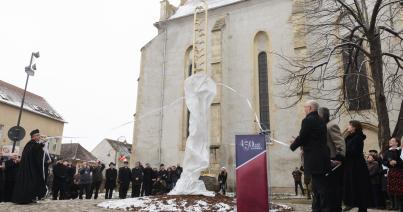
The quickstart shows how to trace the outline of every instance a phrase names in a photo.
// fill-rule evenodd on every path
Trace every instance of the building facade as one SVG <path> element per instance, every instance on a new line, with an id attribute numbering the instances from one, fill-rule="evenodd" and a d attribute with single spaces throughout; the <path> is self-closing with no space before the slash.
<path id="1" fill-rule="evenodd" d="M 42 135 L 50 137 L 49 142 L 49 153 L 56 156 L 60 155 L 62 138 L 64 125 L 66 122 L 56 110 L 42 97 L 32 93 L 28 92 L 26 94 L 25 101 L 22 113 L 20 126 L 21 126 L 25 129 L 26 134 L 23 140 L 16 144 L 16 149 L 21 153 L 26 143 L 30 140 L 29 135 L 30 132 L 35 129 L 39 129 Z M 11 127 L 16 126 L 23 94 L 24 90 L 15 86 L 0 80 L 0 145 L 4 151 L 9 151 L 9 147 L 13 145 L 13 141 L 8 138 L 8 132 Z"/>
<path id="2" fill-rule="evenodd" d="M 108 165 L 112 162 L 116 164 L 117 167 L 122 167 L 125 160 L 130 161 L 132 145 L 129 144 L 124 141 L 124 142 L 114 140 L 110 139 L 104 139 L 90 152 L 102 162 Z"/>
<path id="3" fill-rule="evenodd" d="M 210 128 L 210 168 L 206 172 L 217 173 L 220 167 L 226 167 L 229 172 L 228 184 L 231 189 L 235 187 L 235 135 L 260 133 L 262 128 L 269 129 L 272 138 L 288 143 L 299 131 L 301 121 L 304 117 L 302 103 L 290 108 L 283 109 L 286 105 L 290 105 L 293 101 L 281 97 L 284 87 L 277 84 L 278 80 L 288 75 L 281 68 L 282 62 L 273 52 L 291 56 L 297 55 L 307 47 L 300 25 L 301 12 L 298 6 L 301 1 L 297 0 L 208 0 L 209 9 L 208 20 L 208 72 L 217 83 L 217 95 L 211 107 L 209 124 Z M 194 25 L 193 12 L 200 1 L 194 0 L 182 1 L 178 8 L 172 7 L 167 0 L 162 0 L 161 5 L 161 18 L 155 25 L 158 29 L 158 35 L 141 49 L 141 63 L 138 90 L 131 164 L 135 161 L 148 162 L 155 166 L 161 163 L 172 165 L 182 162 L 186 143 L 188 122 L 188 112 L 182 97 L 184 96 L 184 80 L 192 74 L 193 29 Z M 273 190 L 293 187 L 292 170 L 301 165 L 300 151 L 292 152 L 286 147 L 274 142 L 268 145 L 269 183 Z M 364 130 L 368 137 L 364 150 L 378 149 L 376 119 L 372 117 L 364 120 Z M 339 122 L 341 129 L 345 129 L 351 117 L 342 117 Z M 396 114 L 391 114 L 391 122 L 395 123 Z M 373 113 L 375 108 L 370 108 L 368 112 Z M 327 102 L 319 102 L 325 107 Z M 258 124 L 257 118 L 261 124 L 261 128 Z"/>

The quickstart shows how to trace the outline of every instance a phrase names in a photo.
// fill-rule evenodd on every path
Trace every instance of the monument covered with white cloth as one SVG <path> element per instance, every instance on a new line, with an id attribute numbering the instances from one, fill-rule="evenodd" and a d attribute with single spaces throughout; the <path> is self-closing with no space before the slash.
<path id="1" fill-rule="evenodd" d="M 189 111 L 189 135 L 186 143 L 183 167 L 183 171 L 175 186 L 169 195 L 197 195 L 214 196 L 214 192 L 207 191 L 204 182 L 199 179 L 201 173 L 209 167 L 209 155 L 210 151 L 209 134 L 209 118 L 210 107 L 217 92 L 216 83 L 208 76 L 207 65 L 207 14 L 208 8 L 205 1 L 195 9 L 194 20 L 194 40 L 193 44 L 194 50 L 192 68 L 195 70 L 195 74 L 186 79 L 184 87 L 186 105 Z"/>

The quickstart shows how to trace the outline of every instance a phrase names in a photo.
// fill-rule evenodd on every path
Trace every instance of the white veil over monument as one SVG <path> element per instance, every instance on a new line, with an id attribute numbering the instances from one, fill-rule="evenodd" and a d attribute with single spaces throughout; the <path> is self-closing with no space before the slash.
<path id="1" fill-rule="evenodd" d="M 183 166 L 183 171 L 175 186 L 169 195 L 196 195 L 215 196 L 214 192 L 207 191 L 204 182 L 199 179 L 201 172 L 207 169 L 209 165 L 209 130 L 208 123 L 210 115 L 210 107 L 217 92 L 216 84 L 207 73 L 207 55 L 208 13 L 208 6 L 206 1 L 201 0 L 201 5 L 196 7 L 194 14 L 193 56 L 192 69 L 195 74 L 186 79 L 184 87 L 186 105 L 190 113 L 189 126 L 189 135 L 187 139 L 186 144 Z"/>
<path id="2" fill-rule="evenodd" d="M 189 136 L 186 143 L 185 153 L 183 165 L 183 171 L 180 178 L 177 182 L 175 188 L 168 195 L 197 195 L 214 196 L 214 192 L 207 191 L 207 190 L 203 181 L 199 180 L 200 175 L 202 171 L 208 168 L 209 164 L 209 151 L 208 120 L 210 107 L 216 94 L 216 83 L 208 76 L 204 72 L 199 72 L 185 80 L 185 92 L 186 104 L 190 112 L 189 129 Z"/>

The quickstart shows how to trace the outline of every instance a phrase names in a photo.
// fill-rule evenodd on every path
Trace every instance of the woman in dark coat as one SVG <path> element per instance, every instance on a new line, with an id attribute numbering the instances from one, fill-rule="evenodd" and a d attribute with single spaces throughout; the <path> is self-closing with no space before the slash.
<path id="1" fill-rule="evenodd" d="M 385 150 L 383 160 L 383 165 L 389 168 L 387 179 L 387 191 L 391 198 L 392 202 L 392 209 L 398 210 L 400 206 L 400 211 L 403 211 L 403 160 L 401 145 L 401 141 L 397 138 L 392 138 L 389 142 L 389 148 L 386 152 Z"/>
<path id="2" fill-rule="evenodd" d="M 360 212 L 366 212 L 369 204 L 370 193 L 369 192 L 370 184 L 369 177 L 369 173 L 363 153 L 364 141 L 366 138 L 362 131 L 362 124 L 358 121 L 353 120 L 349 122 L 348 130 L 349 134 L 345 139 L 346 143 L 346 157 L 344 163 L 345 170 L 344 173 L 344 179 L 343 200 L 346 207 L 343 211 L 348 211 L 354 207 L 358 207 Z"/>

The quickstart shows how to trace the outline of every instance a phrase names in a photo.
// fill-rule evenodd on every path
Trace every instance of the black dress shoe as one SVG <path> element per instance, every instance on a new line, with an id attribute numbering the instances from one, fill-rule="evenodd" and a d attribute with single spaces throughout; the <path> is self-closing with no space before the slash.
<path id="1" fill-rule="evenodd" d="M 343 212 L 347 211 L 351 211 L 349 210 L 353 209 L 353 207 L 347 206 L 343 209 Z"/>

